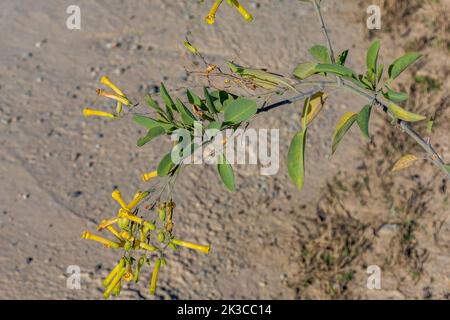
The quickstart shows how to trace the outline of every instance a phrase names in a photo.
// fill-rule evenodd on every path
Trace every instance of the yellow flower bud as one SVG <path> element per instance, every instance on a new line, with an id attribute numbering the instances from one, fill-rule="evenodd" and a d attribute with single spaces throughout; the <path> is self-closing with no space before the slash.
<path id="1" fill-rule="evenodd" d="M 127 209 L 131 211 L 134 207 L 135 207 L 144 199 L 149 195 L 149 192 L 141 192 L 127 205 Z"/>
<path id="2" fill-rule="evenodd" d="M 112 233 L 118 240 L 122 241 L 123 239 L 120 235 L 118 231 L 111 225 L 107 226 L 106 229 Z"/>
<path id="3" fill-rule="evenodd" d="M 113 93 L 107 92 L 101 89 L 97 89 L 97 91 L 96 91 L 99 96 L 101 96 L 115 100 L 120 102 L 124 105 L 126 106 L 130 106 L 131 104 L 131 103 L 126 97 Z"/>
<path id="4" fill-rule="evenodd" d="M 114 287 L 113 294 L 114 296 L 118 297 L 120 295 L 121 287 L 121 282 L 120 282 Z"/>
<path id="5" fill-rule="evenodd" d="M 85 239 L 96 241 L 103 244 L 105 247 L 112 248 L 118 248 L 123 246 L 123 244 L 121 243 L 117 243 L 112 241 L 93 234 L 88 231 L 84 231 L 82 235 L 82 238 Z"/>
<path id="6" fill-rule="evenodd" d="M 242 6 L 238 0 L 231 0 L 227 2 L 230 3 L 238 10 L 238 11 L 244 18 L 247 22 L 251 22 L 253 19 L 252 15 Z"/>
<path id="7" fill-rule="evenodd" d="M 90 108 L 84 108 L 83 110 L 83 114 L 85 117 L 94 116 L 107 117 L 111 118 L 115 118 L 115 115 L 111 113 L 106 112 L 98 110 L 88 109 Z"/>
<path id="8" fill-rule="evenodd" d="M 114 84 L 113 84 L 107 76 L 103 76 L 102 78 L 101 76 L 100 82 L 105 85 L 112 89 L 115 93 L 121 96 L 126 97 L 126 95 Z"/>
<path id="9" fill-rule="evenodd" d="M 98 224 L 97 230 L 100 231 L 117 222 L 118 222 L 118 218 L 111 218 L 113 219 L 102 220 L 99 225 Z"/>
<path id="10" fill-rule="evenodd" d="M 110 295 L 111 291 L 115 288 L 117 284 L 119 284 L 126 270 L 125 268 L 122 268 L 118 273 L 114 279 L 107 288 L 104 293 L 104 298 L 107 299 Z"/>
<path id="11" fill-rule="evenodd" d="M 157 250 L 158 249 L 154 246 L 153 245 L 142 242 L 140 242 L 139 245 L 140 248 L 148 251 L 153 252 Z"/>
<path id="12" fill-rule="evenodd" d="M 116 114 L 119 115 L 121 113 L 122 109 L 122 103 L 119 101 L 117 101 L 116 108 Z"/>
<path id="13" fill-rule="evenodd" d="M 124 209 L 127 209 L 127 205 L 123 199 L 121 194 L 120 191 L 116 189 L 112 193 L 112 198 L 118 202 L 120 206 Z"/>
<path id="14" fill-rule="evenodd" d="M 119 262 L 113 269 L 111 272 L 103 282 L 102 281 L 103 286 L 107 287 L 120 270 L 125 267 L 125 260 L 123 257 Z"/>
<path id="15" fill-rule="evenodd" d="M 223 1 L 224 0 L 216 0 L 208 15 L 205 18 L 206 23 L 210 24 L 214 24 L 215 20 L 215 16 L 217 12 L 218 9 Z"/>
<path id="16" fill-rule="evenodd" d="M 206 254 L 208 254 L 210 250 L 210 246 L 196 244 L 189 242 L 181 240 L 176 239 L 172 239 L 171 242 L 176 245 L 183 246 L 187 248 L 194 249 L 202 252 Z"/>
<path id="17" fill-rule="evenodd" d="M 161 243 L 163 243 L 165 239 L 165 237 L 164 232 L 160 231 L 158 234 L 158 241 Z"/>
<path id="18" fill-rule="evenodd" d="M 159 271 L 161 263 L 161 259 L 158 258 L 155 263 L 155 264 L 152 276 L 150 288 L 150 294 L 154 295 L 155 294 L 157 281 Z"/>
<path id="19" fill-rule="evenodd" d="M 157 173 L 157 171 L 153 171 L 151 172 L 142 174 L 142 178 L 144 182 L 147 182 L 154 178 L 158 176 Z"/>

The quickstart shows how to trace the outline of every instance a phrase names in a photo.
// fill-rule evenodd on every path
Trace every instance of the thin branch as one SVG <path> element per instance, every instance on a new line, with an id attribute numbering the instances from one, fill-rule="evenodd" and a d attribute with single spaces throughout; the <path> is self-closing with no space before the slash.
<path id="1" fill-rule="evenodd" d="M 393 119 L 395 119 L 403 132 L 404 132 L 416 141 L 419 145 L 427 154 L 430 160 L 445 173 L 450 181 L 450 172 L 447 171 L 445 163 L 440 155 L 435 150 L 433 146 L 411 127 L 409 123 L 395 118 L 395 116 L 390 113 L 387 105 L 376 97 L 370 94 L 352 86 L 343 81 L 342 87 L 355 93 L 366 99 L 370 102 L 373 102 L 376 107 L 388 115 Z M 306 92 L 300 94 L 292 97 L 272 104 L 259 109 L 257 114 L 267 112 L 285 105 L 291 104 L 298 101 L 309 97 L 323 90 L 327 87 L 333 87 L 337 84 L 328 82 L 319 82 L 319 84 Z"/>
<path id="2" fill-rule="evenodd" d="M 335 56 L 333 48 L 324 20 L 321 12 L 320 5 L 317 1 L 318 0 L 312 0 L 312 2 L 314 6 L 317 17 L 321 25 L 321 28 L 326 39 L 327 45 L 331 60 L 331 61 L 334 65 L 336 62 Z M 342 79 L 338 76 L 336 76 L 338 85 L 342 85 Z"/>

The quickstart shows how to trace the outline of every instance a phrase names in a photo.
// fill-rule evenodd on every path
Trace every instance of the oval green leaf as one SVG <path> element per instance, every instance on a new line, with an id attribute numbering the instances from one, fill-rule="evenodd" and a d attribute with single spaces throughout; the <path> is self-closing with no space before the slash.
<path id="1" fill-rule="evenodd" d="M 418 53 L 408 53 L 395 60 L 389 67 L 388 71 L 389 77 L 390 79 L 394 79 L 396 78 L 405 70 L 412 64 L 418 60 L 422 55 Z"/>
<path id="2" fill-rule="evenodd" d="M 149 142 L 156 137 L 161 135 L 165 132 L 164 128 L 160 127 L 154 127 L 150 129 L 149 130 L 147 134 L 147 135 L 138 139 L 137 144 L 138 147 L 142 147 L 144 145 Z"/>
<path id="3" fill-rule="evenodd" d="M 171 152 L 170 152 L 164 156 L 158 165 L 157 169 L 157 173 L 159 177 L 163 177 L 167 176 L 170 172 L 175 166 L 171 159 Z"/>
<path id="4" fill-rule="evenodd" d="M 356 120 L 357 120 L 358 114 L 353 112 L 347 112 L 341 119 L 337 125 L 332 139 L 332 154 L 334 154 L 339 143 L 347 132 L 351 127 Z"/>
<path id="5" fill-rule="evenodd" d="M 328 47 L 326 47 L 322 45 L 316 45 L 312 47 L 308 50 L 308 51 L 314 59 L 316 59 L 318 62 L 326 64 L 330 64 L 331 62 L 331 60 L 329 52 L 327 48 Z"/>
<path id="6" fill-rule="evenodd" d="M 230 165 L 223 154 L 222 154 L 218 156 L 218 163 L 217 168 L 222 181 L 225 185 L 229 191 L 234 192 L 236 191 L 234 173 L 232 166 Z"/>
<path id="7" fill-rule="evenodd" d="M 239 98 L 234 100 L 227 104 L 224 113 L 224 121 L 230 123 L 234 124 L 238 124 L 249 119 L 251 117 L 256 114 L 257 110 L 257 105 L 255 101 L 249 99 L 243 98 Z"/>
<path id="8" fill-rule="evenodd" d="M 367 105 L 362 108 L 358 114 L 357 119 L 357 123 L 364 137 L 365 137 L 370 140 L 369 129 L 369 123 L 372 106 L 371 105 Z"/>
<path id="9" fill-rule="evenodd" d="M 306 127 L 294 136 L 291 142 L 288 153 L 288 173 L 292 181 L 297 187 L 300 191 L 302 189 L 304 184 L 305 168 L 304 158 L 305 154 L 305 149 L 307 129 Z"/>

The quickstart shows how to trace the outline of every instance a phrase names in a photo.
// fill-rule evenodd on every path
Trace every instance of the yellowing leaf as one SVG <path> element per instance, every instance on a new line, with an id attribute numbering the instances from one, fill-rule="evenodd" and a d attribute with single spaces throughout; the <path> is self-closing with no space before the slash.
<path id="1" fill-rule="evenodd" d="M 304 109 L 304 113 L 302 115 L 302 123 L 304 123 L 307 125 L 313 121 L 315 119 L 322 109 L 326 100 L 327 96 L 324 92 L 318 92 L 305 101 Z M 304 119 L 305 117 L 306 115 L 306 119 Z"/>
<path id="2" fill-rule="evenodd" d="M 389 111 L 397 118 L 408 122 L 413 122 L 420 121 L 426 119 L 426 117 L 421 115 L 410 112 L 391 102 L 388 106 Z"/>
<path id="3" fill-rule="evenodd" d="M 342 139 L 346 133 L 351 127 L 358 117 L 358 114 L 354 112 L 349 112 L 344 115 L 336 126 L 332 141 L 332 152 L 333 154 L 336 150 L 337 146 Z"/>
<path id="4" fill-rule="evenodd" d="M 399 171 L 406 168 L 411 166 L 416 161 L 420 159 L 416 157 L 417 156 L 411 154 L 407 154 L 398 160 L 394 165 L 392 169 L 392 172 Z"/>

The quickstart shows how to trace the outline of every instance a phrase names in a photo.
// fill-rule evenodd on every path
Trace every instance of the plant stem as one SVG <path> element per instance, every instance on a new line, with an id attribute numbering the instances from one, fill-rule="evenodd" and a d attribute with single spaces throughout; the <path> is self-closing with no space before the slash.
<path id="1" fill-rule="evenodd" d="M 314 6 L 316 14 L 320 24 L 321 24 L 321 28 L 326 39 L 328 49 L 330 57 L 332 64 L 336 64 L 335 56 L 332 44 L 322 15 L 319 3 L 318 4 L 317 0 L 312 0 L 312 2 Z M 336 77 L 338 85 L 342 85 L 342 79 L 338 76 Z"/>
<path id="2" fill-rule="evenodd" d="M 430 160 L 445 173 L 450 181 L 450 174 L 447 170 L 441 156 L 437 153 L 431 144 L 426 140 L 409 125 L 409 123 L 399 119 L 397 119 L 397 122 L 403 132 L 407 134 L 416 141 L 419 145 L 428 155 Z M 264 107 L 259 109 L 257 114 L 270 111 L 284 105 L 290 104 L 309 97 L 323 90 L 327 87 L 335 87 L 336 83 L 324 82 L 318 82 L 316 86 L 306 92 L 300 94 Z M 342 87 L 352 92 L 357 94 L 366 99 L 379 109 L 391 117 L 391 119 L 396 119 L 390 112 L 387 105 L 376 97 L 358 88 L 354 87 L 343 81 L 342 83 Z"/>

